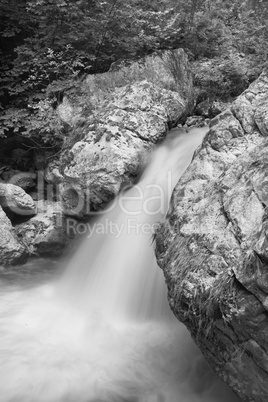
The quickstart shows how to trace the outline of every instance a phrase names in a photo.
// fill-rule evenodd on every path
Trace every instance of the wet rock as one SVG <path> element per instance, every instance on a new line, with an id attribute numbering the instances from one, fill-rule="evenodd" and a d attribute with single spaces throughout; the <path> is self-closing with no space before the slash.
<path id="1" fill-rule="evenodd" d="M 76 233 L 72 230 L 68 230 L 68 220 L 64 214 L 60 203 L 58 202 L 42 201 L 37 201 L 37 208 L 38 214 L 26 222 L 15 226 L 15 232 L 17 236 L 23 243 L 30 255 L 36 255 L 41 256 L 43 255 L 56 256 L 61 254 L 63 250 L 70 242 Z M 73 229 L 75 227 L 74 222 L 69 226 Z"/>
<path id="2" fill-rule="evenodd" d="M 1 229 L 0 234 L 0 265 L 12 265 L 22 263 L 26 261 L 28 253 L 26 249 L 19 241 L 13 229 L 12 225 L 10 221 L 7 217 L 2 208 L 0 206 L 0 225 Z"/>
<path id="3" fill-rule="evenodd" d="M 268 373 L 268 245 L 267 241 L 268 227 L 268 140 L 266 136 L 266 122 L 268 111 L 264 106 L 259 109 L 257 105 L 265 105 L 268 93 L 268 72 L 266 69 L 259 78 L 235 101 L 233 106 L 212 120 L 210 129 L 201 147 L 197 150 L 193 161 L 178 183 L 173 194 L 169 211 L 166 219 L 158 230 L 156 238 L 156 252 L 159 264 L 164 272 L 168 289 L 169 303 L 176 317 L 186 325 L 207 359 L 221 378 L 230 385 L 243 401 L 266 402 L 268 397 L 267 377 Z"/>
<path id="4" fill-rule="evenodd" d="M 11 184 L 0 183 L 0 206 L 10 212 L 14 213 L 18 215 L 33 215 L 36 213 L 36 209 L 35 204 L 33 200 L 21 187 Z"/>

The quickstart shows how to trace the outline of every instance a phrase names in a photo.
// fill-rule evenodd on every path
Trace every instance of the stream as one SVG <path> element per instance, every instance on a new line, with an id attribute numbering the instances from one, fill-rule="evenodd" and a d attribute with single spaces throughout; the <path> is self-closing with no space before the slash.
<path id="1" fill-rule="evenodd" d="M 73 255 L 67 255 L 60 261 L 49 259 L 33 259 L 23 266 L 0 270 L 0 402 L 238 402 L 238 398 L 215 375 L 192 340 L 186 328 L 174 317 L 169 308 L 163 274 L 155 260 L 153 244 L 153 232 L 166 213 L 172 190 L 191 160 L 194 151 L 202 140 L 208 128 L 192 128 L 188 134 L 181 129 L 174 129 L 167 138 L 155 151 L 148 166 L 137 184 L 114 200 L 105 212 L 95 217 L 81 229 L 84 234 L 79 247 Z"/>

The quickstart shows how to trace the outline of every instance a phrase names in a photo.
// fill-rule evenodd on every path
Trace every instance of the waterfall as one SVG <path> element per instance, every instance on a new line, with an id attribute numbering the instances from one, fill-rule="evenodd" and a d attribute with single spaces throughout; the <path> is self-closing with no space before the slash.
<path id="1" fill-rule="evenodd" d="M 190 162 L 194 151 L 201 142 L 207 129 L 192 129 L 189 134 L 175 129 L 154 153 L 138 184 L 118 197 L 108 207 L 106 212 L 94 218 L 85 225 L 84 238 L 76 253 L 65 263 L 60 276 L 46 276 L 42 274 L 22 280 L 22 276 L 18 272 L 10 276 L 1 274 L 0 281 L 0 402 L 212 402 L 237 401 L 234 395 L 213 374 L 182 324 L 175 319 L 169 309 L 163 275 L 156 265 L 152 243 L 153 232 L 157 224 L 165 215 L 172 189 Z"/>
<path id="2" fill-rule="evenodd" d="M 111 317 L 114 324 L 117 318 L 123 321 L 131 318 L 137 320 L 165 319 L 171 316 L 168 305 L 163 275 L 156 263 L 152 243 L 152 237 L 156 224 L 165 216 L 172 190 L 185 168 L 190 162 L 193 153 L 207 129 L 192 130 L 190 136 L 184 135 L 178 136 L 176 131 L 168 137 L 164 144 L 156 150 L 149 165 L 142 176 L 138 184 L 118 197 L 109 207 L 105 214 L 87 225 L 87 235 L 82 246 L 67 266 L 63 280 L 67 298 L 74 303 L 80 303 L 87 310 L 95 305 L 98 311 Z"/>

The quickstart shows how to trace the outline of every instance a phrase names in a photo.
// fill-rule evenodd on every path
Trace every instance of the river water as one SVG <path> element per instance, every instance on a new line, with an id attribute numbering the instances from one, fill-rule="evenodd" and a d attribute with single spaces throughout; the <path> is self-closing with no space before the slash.
<path id="1" fill-rule="evenodd" d="M 24 266 L 0 271 L 0 402 L 237 402 L 238 400 L 229 389 L 216 378 L 192 340 L 184 326 L 175 319 L 169 309 L 163 275 L 156 264 L 152 242 L 152 234 L 157 224 L 165 215 L 173 187 L 191 160 L 194 151 L 201 142 L 207 129 L 193 129 L 188 133 L 175 129 L 155 152 L 138 184 L 117 198 L 108 208 L 105 214 L 95 217 L 81 229 L 85 234 L 77 251 L 60 262 L 49 260 L 33 260 Z"/>

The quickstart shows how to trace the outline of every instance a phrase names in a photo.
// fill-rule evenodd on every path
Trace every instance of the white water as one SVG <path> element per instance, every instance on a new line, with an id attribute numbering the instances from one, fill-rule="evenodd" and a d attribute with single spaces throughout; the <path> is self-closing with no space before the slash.
<path id="1" fill-rule="evenodd" d="M 31 264 L 22 269 L 22 273 L 0 275 L 0 402 L 236 402 L 237 398 L 214 375 L 195 346 L 184 326 L 175 319 L 169 310 L 162 271 L 156 266 L 151 239 L 151 226 L 165 214 L 171 190 L 190 161 L 194 150 L 200 143 L 205 131 L 201 129 L 194 129 L 188 134 L 176 132 L 155 153 L 139 184 L 110 206 L 111 211 L 89 223 L 90 229 L 80 248 L 67 264 L 61 277 L 49 275 L 51 262 L 47 263 L 46 271 L 39 261 L 38 274 L 31 275 Z"/>

